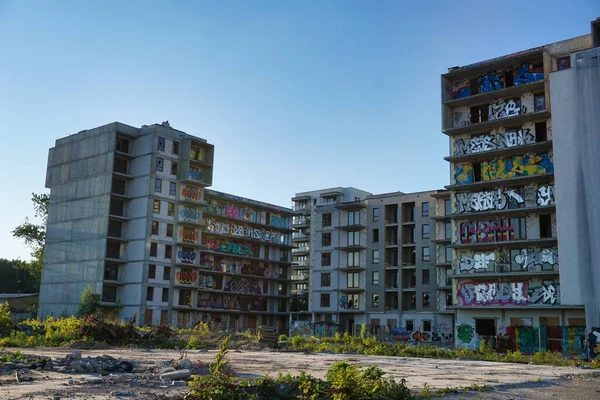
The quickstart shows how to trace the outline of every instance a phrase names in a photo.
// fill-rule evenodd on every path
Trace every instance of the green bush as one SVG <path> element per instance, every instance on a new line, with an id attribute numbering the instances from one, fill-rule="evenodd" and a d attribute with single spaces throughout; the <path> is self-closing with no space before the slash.
<path id="1" fill-rule="evenodd" d="M 6 335 L 10 332 L 13 325 L 10 314 L 9 307 L 7 303 L 0 303 L 0 336 Z"/>
<path id="2" fill-rule="evenodd" d="M 100 294 L 95 292 L 92 285 L 88 285 L 82 292 L 80 301 L 79 305 L 78 316 L 83 317 L 89 315 L 94 315 L 98 310 L 100 304 L 101 298 Z"/>
<path id="3" fill-rule="evenodd" d="M 288 341 L 289 339 L 287 335 L 283 334 L 282 334 L 278 337 L 278 341 L 281 342 Z"/>

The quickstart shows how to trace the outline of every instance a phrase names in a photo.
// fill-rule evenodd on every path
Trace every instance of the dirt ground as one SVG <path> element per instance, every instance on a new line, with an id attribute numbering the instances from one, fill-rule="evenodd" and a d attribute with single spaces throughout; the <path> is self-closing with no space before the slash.
<path id="1" fill-rule="evenodd" d="M 491 391 L 447 395 L 448 399 L 472 398 L 495 399 L 546 399 L 550 398 L 575 400 L 582 399 L 600 399 L 600 378 L 591 370 L 574 368 L 458 360 L 448 360 L 336 354 L 230 350 L 229 355 L 230 362 L 237 376 L 253 378 L 268 374 L 274 377 L 280 372 L 296 374 L 305 371 L 317 377 L 324 377 L 329 365 L 339 361 L 347 361 L 362 366 L 377 365 L 395 379 L 405 378 L 409 387 L 418 390 L 425 384 L 433 388 L 464 387 L 475 384 L 487 386 Z M 182 381 L 173 386 L 170 381 L 149 378 L 150 373 L 128 374 L 129 378 L 124 383 L 111 382 L 95 383 L 80 381 L 91 374 L 82 374 L 39 371 L 31 371 L 32 382 L 16 383 L 14 373 L 0 375 L 0 399 L 151 399 L 172 397 L 187 390 Z M 180 358 L 179 351 L 161 350 L 111 349 L 107 350 L 82 350 L 82 357 L 108 355 L 133 362 L 142 367 L 160 366 L 171 360 Z M 67 349 L 46 348 L 42 349 L 19 349 L 22 353 L 55 357 L 64 357 L 72 351 Z M 216 351 L 188 351 L 187 358 L 192 361 L 212 362 Z"/>

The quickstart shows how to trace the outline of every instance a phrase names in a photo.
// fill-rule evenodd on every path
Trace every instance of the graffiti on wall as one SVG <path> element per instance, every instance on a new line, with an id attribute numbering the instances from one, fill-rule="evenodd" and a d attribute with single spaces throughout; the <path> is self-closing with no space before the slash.
<path id="1" fill-rule="evenodd" d="M 544 79 L 543 66 L 534 67 L 532 63 L 524 63 L 505 70 L 497 70 L 491 71 L 476 78 L 478 87 L 473 92 L 470 87 L 470 80 L 467 78 L 460 79 L 452 82 L 451 98 L 456 99 L 470 96 L 472 94 L 484 93 L 502 89 L 510 85 L 509 80 L 512 76 L 512 81 L 514 86 L 519 86 L 525 84 L 530 83 Z"/>
<path id="2" fill-rule="evenodd" d="M 461 272 L 468 271 L 481 271 L 494 270 L 494 263 L 496 259 L 496 254 L 492 252 L 490 253 L 478 253 L 471 255 L 461 255 L 459 261 L 459 268 Z"/>
<path id="3" fill-rule="evenodd" d="M 239 255 L 248 255 L 252 257 L 253 253 L 250 247 L 246 245 L 229 242 L 221 241 L 210 238 L 202 238 L 202 244 L 207 248 L 211 250 Z"/>
<path id="4" fill-rule="evenodd" d="M 510 99 L 507 101 L 503 99 L 498 99 L 489 104 L 488 120 L 494 120 L 516 116 L 526 113 L 527 111 L 526 107 L 521 105 L 521 101 L 519 97 L 515 99 Z"/>
<path id="5" fill-rule="evenodd" d="M 180 209 L 180 216 L 184 221 L 193 222 L 199 223 L 201 218 L 201 213 L 195 208 L 186 206 L 186 207 Z"/>
<path id="6" fill-rule="evenodd" d="M 197 254 L 195 251 L 191 250 L 180 250 L 177 255 L 179 260 L 178 261 L 182 263 L 188 263 L 193 264 L 196 258 L 197 258 Z"/>
<path id="7" fill-rule="evenodd" d="M 481 162 L 481 178 L 485 181 L 501 179 L 506 179 L 523 176 L 528 176 L 540 174 L 550 173 L 554 172 L 553 165 L 552 154 L 540 153 L 529 153 L 522 156 L 518 155 L 507 158 Z"/>
<path id="8" fill-rule="evenodd" d="M 588 336 L 588 341 L 589 355 L 590 359 L 596 359 L 600 354 L 600 328 L 592 328 Z"/>
<path id="9" fill-rule="evenodd" d="M 458 295 L 461 300 L 463 305 L 506 305 L 510 304 L 515 305 L 525 305 L 529 304 L 527 292 L 527 281 L 519 281 L 515 282 L 465 282 L 461 283 L 458 291 Z"/>
<path id="10" fill-rule="evenodd" d="M 456 208 L 459 213 L 478 212 L 482 211 L 499 210 L 520 208 L 525 204 L 524 195 L 524 188 L 502 188 L 485 191 L 470 193 L 456 193 Z"/>
<path id="11" fill-rule="evenodd" d="M 277 232 L 268 231 L 263 229 L 255 228 L 234 224 L 225 223 L 216 221 L 208 220 L 207 231 L 210 232 L 225 235 L 229 235 L 241 237 L 245 237 L 253 239 L 271 242 L 278 242 L 279 236 Z"/>
<path id="12" fill-rule="evenodd" d="M 456 99 L 470 96 L 470 83 L 468 79 L 462 79 L 460 80 L 454 81 L 452 85 L 451 97 L 452 99 Z"/>
<path id="13" fill-rule="evenodd" d="M 188 284 L 193 284 L 196 282 L 197 274 L 196 272 L 192 271 L 181 270 L 181 271 L 176 272 L 175 278 L 177 283 Z"/>
<path id="14" fill-rule="evenodd" d="M 529 287 L 528 294 L 531 304 L 547 304 L 554 305 L 560 303 L 559 284 L 555 283 L 548 284 L 543 284 L 537 287 Z"/>
<path id="15" fill-rule="evenodd" d="M 258 223 L 262 223 L 262 212 L 246 207 L 241 207 L 229 204 L 224 204 L 215 200 L 211 200 L 210 204 L 203 207 L 203 211 L 210 214 L 225 216 L 230 218 L 243 220 Z M 289 228 L 289 218 L 283 217 L 276 215 L 271 215 L 270 220 L 270 225 L 275 227 L 284 228 Z M 233 197 L 241 201 L 245 200 L 242 198 Z"/>
<path id="16" fill-rule="evenodd" d="M 537 193 L 537 197 L 536 202 L 538 206 L 544 206 L 555 205 L 554 189 L 554 185 L 543 185 L 538 188 Z"/>
<path id="17" fill-rule="evenodd" d="M 470 325 L 466 324 L 461 324 L 456 327 L 457 332 L 457 336 L 458 340 L 464 343 L 469 344 L 473 340 L 474 334 L 474 327 Z"/>
<path id="18" fill-rule="evenodd" d="M 557 249 L 551 248 L 545 248 L 543 249 L 517 249 L 511 250 L 511 257 L 516 265 L 520 266 L 524 270 L 532 271 L 549 270 L 553 270 L 555 265 L 558 265 L 558 253 Z"/>
<path id="19" fill-rule="evenodd" d="M 460 243 L 466 244 L 469 243 L 484 243 L 506 241 L 512 241 L 519 237 L 518 232 L 518 228 L 515 224 L 518 219 L 497 219 L 495 220 L 469 221 L 463 222 L 460 225 Z"/>
<path id="20" fill-rule="evenodd" d="M 186 186 L 187 187 L 182 187 L 181 192 L 181 196 L 186 199 L 194 201 L 201 201 L 202 199 L 202 190 L 194 187 Z"/>
<path id="21" fill-rule="evenodd" d="M 473 177 L 473 168 L 472 164 L 455 164 L 454 179 L 456 184 L 468 184 L 474 182 Z"/>
<path id="22" fill-rule="evenodd" d="M 208 288 L 212 289 L 216 288 L 217 284 L 216 281 L 213 276 L 207 275 L 200 275 L 199 278 L 199 287 L 202 288 Z"/>
<path id="23" fill-rule="evenodd" d="M 194 230 L 184 228 L 179 230 L 178 234 L 182 241 L 188 243 L 194 243 L 198 240 L 199 234 Z"/>
<path id="24" fill-rule="evenodd" d="M 209 270 L 212 270 L 214 266 L 214 261 L 213 256 L 207 255 L 201 255 L 199 261 L 199 266 Z"/>
<path id="25" fill-rule="evenodd" d="M 188 170 L 188 178 L 193 181 L 202 182 L 204 177 L 203 171 L 201 169 L 197 168 L 190 167 Z"/>
<path id="26" fill-rule="evenodd" d="M 208 293 L 202 293 L 198 300 L 198 307 L 203 308 L 210 308 L 233 309 L 240 309 L 240 305 L 238 297 L 234 295 L 227 295 Z"/>
<path id="27" fill-rule="evenodd" d="M 470 138 L 463 138 L 455 140 L 455 147 L 454 154 L 458 156 L 488 151 L 505 148 L 520 146 L 535 143 L 535 136 L 530 129 L 524 129 L 513 130 L 502 133 L 477 135 Z"/>
<path id="28" fill-rule="evenodd" d="M 223 290 L 227 292 L 231 292 L 245 294 L 263 294 L 263 281 L 255 279 L 224 277 L 223 280 Z"/>

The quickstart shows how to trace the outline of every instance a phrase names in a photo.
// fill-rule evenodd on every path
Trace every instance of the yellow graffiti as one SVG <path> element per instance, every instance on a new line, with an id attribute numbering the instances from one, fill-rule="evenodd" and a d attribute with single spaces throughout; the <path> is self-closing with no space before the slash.
<path id="1" fill-rule="evenodd" d="M 201 162 L 204 161 L 205 156 L 205 152 L 203 148 L 201 148 L 191 147 L 190 152 L 190 158 L 194 160 L 201 161 Z"/>
<path id="2" fill-rule="evenodd" d="M 552 159 L 546 154 L 528 154 L 523 156 L 519 155 L 510 157 L 505 159 L 499 159 L 481 162 L 481 176 L 483 181 L 502 179 L 507 179 L 519 176 L 528 176 L 553 172 L 553 166 Z"/>
<path id="3" fill-rule="evenodd" d="M 459 184 L 473 183 L 473 166 L 470 164 L 464 164 L 460 165 L 455 165 L 455 183 Z"/>

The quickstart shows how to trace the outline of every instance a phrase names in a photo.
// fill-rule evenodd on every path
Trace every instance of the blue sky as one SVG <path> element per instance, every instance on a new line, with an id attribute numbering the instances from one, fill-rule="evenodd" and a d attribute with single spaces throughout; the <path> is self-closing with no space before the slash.
<path id="1" fill-rule="evenodd" d="M 462 65 L 589 33 L 589 22 L 600 15 L 598 0 L 530 2 L 512 1 L 490 4 L 479 1 L 136 1 L 51 1 L 0 0 L 0 152 L 5 190 L 0 199 L 0 258 L 28 258 L 29 250 L 11 237 L 10 230 L 33 213 L 30 200 L 31 192 L 43 192 L 48 148 L 60 137 L 114 121 L 137 126 L 169 120 L 173 127 L 205 138 L 216 145 L 214 189 L 285 206 L 296 192 L 335 186 L 352 186 L 376 193 L 440 188 L 449 182 L 449 168 L 443 158 L 448 152 L 448 140 L 440 131 L 440 75 L 451 66 Z"/>

